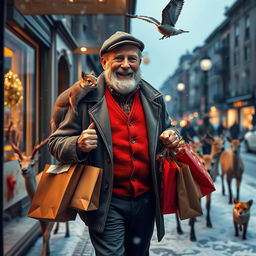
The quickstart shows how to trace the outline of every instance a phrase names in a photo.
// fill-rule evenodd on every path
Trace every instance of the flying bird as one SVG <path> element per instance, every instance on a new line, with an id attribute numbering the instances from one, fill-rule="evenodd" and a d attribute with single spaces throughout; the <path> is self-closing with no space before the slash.
<path id="1" fill-rule="evenodd" d="M 126 14 L 127 17 L 141 19 L 146 21 L 152 23 L 157 26 L 158 31 L 163 35 L 159 40 L 163 39 L 171 37 L 169 36 L 174 36 L 182 33 L 189 32 L 184 30 L 175 28 L 175 25 L 182 9 L 184 2 L 184 0 L 170 0 L 168 4 L 166 6 L 162 11 L 162 22 L 160 23 L 159 21 L 152 17 L 137 15 Z"/>

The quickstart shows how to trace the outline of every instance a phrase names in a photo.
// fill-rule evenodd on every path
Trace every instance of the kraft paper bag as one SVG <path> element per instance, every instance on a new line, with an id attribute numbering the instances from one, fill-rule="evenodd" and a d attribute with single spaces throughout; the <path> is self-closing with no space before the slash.
<path id="1" fill-rule="evenodd" d="M 70 207 L 79 210 L 84 211 L 88 211 L 97 210 L 99 207 L 99 202 L 101 183 L 103 170 L 100 168 L 92 166 L 87 165 L 84 169 L 80 178 L 79 182 L 71 200 Z"/>
<path id="2" fill-rule="evenodd" d="M 40 220 L 57 221 L 64 221 L 75 220 L 77 212 L 73 209 L 69 208 L 70 201 L 77 185 L 80 177 L 83 171 L 84 165 L 75 164 L 71 165 L 46 165 L 34 196 L 28 213 L 28 217 L 35 218 Z"/>
<path id="3" fill-rule="evenodd" d="M 193 178 L 188 165 L 180 162 L 176 162 L 177 164 L 177 199 L 177 212 L 181 220 L 197 217 L 202 215 L 202 210 L 201 205 L 199 200 L 202 196 L 202 194 L 198 185 Z"/>

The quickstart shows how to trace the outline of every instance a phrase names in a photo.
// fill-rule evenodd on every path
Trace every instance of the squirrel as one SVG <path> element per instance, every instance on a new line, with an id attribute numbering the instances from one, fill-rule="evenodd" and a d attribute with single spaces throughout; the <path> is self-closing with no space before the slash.
<path id="1" fill-rule="evenodd" d="M 50 123 L 51 127 L 51 134 L 56 131 L 56 130 L 59 126 L 59 125 L 64 119 L 69 107 L 71 107 L 74 112 L 77 113 L 77 104 L 81 98 L 87 94 L 91 89 L 95 87 L 97 83 L 97 79 L 94 75 L 94 74 L 93 70 L 90 74 L 86 74 L 82 71 L 81 78 L 81 79 L 75 83 L 69 88 L 67 89 L 58 96 L 56 100 L 53 108 L 53 112 L 52 119 Z"/>

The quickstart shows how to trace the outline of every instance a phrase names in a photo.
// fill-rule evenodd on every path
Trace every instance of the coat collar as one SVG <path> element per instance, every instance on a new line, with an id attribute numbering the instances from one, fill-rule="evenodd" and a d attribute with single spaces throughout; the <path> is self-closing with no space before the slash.
<path id="1" fill-rule="evenodd" d="M 98 78 L 97 88 L 91 91 L 89 95 L 82 100 L 88 102 L 96 102 L 89 110 L 90 117 L 94 121 L 97 128 L 103 140 L 108 152 L 111 159 L 113 159 L 112 145 L 112 141 L 111 128 L 107 109 L 108 109 L 105 97 L 105 83 L 104 72 Z M 163 95 L 162 94 L 145 81 L 142 79 L 140 86 L 140 91 L 141 99 L 143 106 L 145 114 L 147 126 L 150 149 L 149 151 L 151 160 L 151 164 L 154 164 L 156 149 L 158 138 L 158 129 L 159 125 L 162 106 L 154 100 L 157 98 Z"/>

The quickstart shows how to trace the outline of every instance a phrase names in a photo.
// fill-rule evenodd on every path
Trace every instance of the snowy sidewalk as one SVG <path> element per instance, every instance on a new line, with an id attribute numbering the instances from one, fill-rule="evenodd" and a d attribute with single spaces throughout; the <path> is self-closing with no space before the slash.
<path id="1" fill-rule="evenodd" d="M 222 196 L 221 191 L 221 181 L 219 176 L 217 179 L 216 184 L 216 190 L 212 195 L 211 217 L 213 228 L 207 228 L 206 226 L 205 215 L 198 217 L 195 226 L 197 241 L 192 243 L 189 239 L 190 229 L 187 220 L 181 221 L 184 235 L 178 235 L 176 231 L 176 221 L 174 215 L 166 215 L 165 220 L 166 234 L 163 240 L 158 244 L 155 232 L 151 245 L 150 256 L 182 256 L 186 255 L 209 256 L 256 256 L 256 250 L 256 188 L 249 185 L 250 179 L 245 176 L 242 182 L 240 194 L 241 201 L 247 201 L 253 198 L 254 202 L 251 209 L 251 216 L 247 232 L 247 240 L 242 240 L 241 235 L 241 230 L 238 238 L 234 236 L 233 218 L 232 214 L 233 206 L 228 204 L 228 196 Z M 203 211 L 205 212 L 205 197 L 202 200 Z M 233 187 L 233 194 L 235 191 L 234 185 Z M 235 185 L 234 179 L 232 184 Z"/>
<path id="2" fill-rule="evenodd" d="M 184 234 L 179 236 L 176 232 L 176 221 L 174 215 L 165 215 L 166 234 L 163 240 L 159 244 L 157 241 L 156 232 L 154 232 L 153 238 L 151 243 L 150 256 L 187 256 L 191 255 L 204 256 L 256 256 L 256 188 L 250 185 L 252 181 L 249 175 L 244 175 L 241 187 L 240 197 L 242 201 L 254 200 L 251 210 L 251 217 L 247 233 L 247 240 L 243 241 L 241 237 L 241 231 L 239 237 L 234 237 L 234 231 L 232 215 L 233 205 L 228 205 L 228 196 L 222 196 L 221 191 L 221 184 L 220 177 L 217 178 L 216 184 L 216 190 L 212 195 L 212 205 L 211 216 L 213 228 L 206 228 L 205 215 L 198 217 L 195 226 L 197 241 L 192 243 L 189 239 L 190 228 L 187 219 L 181 222 Z M 60 232 L 56 235 L 51 234 L 50 247 L 52 256 L 94 256 L 93 248 L 89 239 L 88 230 L 78 216 L 76 221 L 70 221 L 70 237 L 65 239 L 65 227 L 64 223 L 60 223 Z M 42 238 L 40 237 L 25 256 L 35 256 L 40 255 L 42 242 Z M 202 199 L 203 211 L 205 208 L 205 198 Z M 235 183 L 233 179 L 233 194 L 235 191 Z"/>

